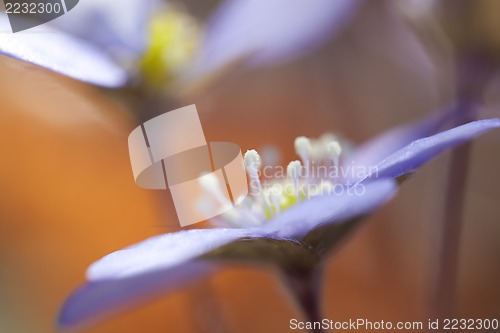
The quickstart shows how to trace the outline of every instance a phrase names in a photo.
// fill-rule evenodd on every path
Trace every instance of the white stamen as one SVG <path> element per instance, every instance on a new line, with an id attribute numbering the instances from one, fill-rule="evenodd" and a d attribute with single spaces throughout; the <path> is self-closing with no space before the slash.
<path id="1" fill-rule="evenodd" d="M 256 150 L 249 150 L 245 153 L 244 158 L 244 163 L 247 170 L 250 168 L 254 170 L 259 170 L 262 162 L 260 156 Z"/>
<path id="2" fill-rule="evenodd" d="M 256 150 L 248 150 L 244 155 L 244 166 L 248 175 L 250 183 L 251 196 L 245 197 L 241 196 L 236 198 L 237 208 L 223 214 L 224 220 L 236 226 L 253 226 L 260 225 L 268 219 L 280 214 L 282 210 L 312 196 L 330 194 L 335 193 L 336 186 L 332 176 L 327 176 L 331 181 L 323 179 L 319 176 L 310 173 L 316 162 L 326 170 L 330 164 L 338 168 L 340 164 L 340 159 L 346 148 L 342 139 L 328 132 L 315 141 L 302 136 L 297 138 L 294 143 L 296 153 L 300 156 L 300 160 L 291 161 L 287 167 L 287 180 L 269 184 L 267 178 L 260 179 L 260 172 L 263 165 L 267 165 Z M 216 174 L 209 174 L 201 178 L 201 185 L 213 196 L 204 198 L 208 201 L 200 201 L 200 208 L 209 211 L 214 210 L 217 203 L 214 199 L 223 204 L 231 204 L 221 180 Z M 295 203 L 293 196 L 295 190 Z"/>
<path id="3" fill-rule="evenodd" d="M 262 184 L 259 178 L 258 172 L 262 164 L 260 156 L 256 150 L 248 150 L 244 156 L 244 163 L 247 173 L 250 178 L 250 186 L 253 191 L 253 195 L 257 198 L 261 198 L 264 203 L 265 208 L 269 211 L 272 211 L 264 196 Z"/>
<path id="4" fill-rule="evenodd" d="M 332 162 L 334 167 L 337 168 L 339 167 L 340 158 L 341 152 L 342 154 L 342 149 L 338 141 L 332 141 L 327 144 L 327 151 L 330 158 Z"/>
<path id="5" fill-rule="evenodd" d="M 250 178 L 251 185 L 257 186 L 257 193 L 252 193 L 257 196 L 262 192 L 262 185 L 258 176 L 258 172 L 261 166 L 261 159 L 257 151 L 253 150 L 248 150 L 244 156 L 244 162 L 245 168 Z"/>
<path id="6" fill-rule="evenodd" d="M 299 160 L 295 160 L 290 162 L 287 167 L 287 176 L 291 178 L 292 179 L 298 179 L 300 175 L 300 173 L 302 166 L 301 162 Z"/>
<path id="7" fill-rule="evenodd" d="M 311 141 L 310 139 L 303 136 L 296 138 L 294 144 L 296 152 L 300 157 L 304 165 L 304 172 L 305 170 L 304 178 L 307 185 L 309 184 L 309 177 L 311 170 L 311 162 L 313 151 Z"/>
<path id="8" fill-rule="evenodd" d="M 337 136 L 332 133 L 324 133 L 319 139 L 315 140 L 311 140 L 312 150 L 311 158 L 314 162 L 319 163 L 326 161 L 329 157 L 327 149 L 327 144 L 333 141 L 337 141 Z"/>
<path id="9" fill-rule="evenodd" d="M 300 171 L 302 167 L 302 165 L 300 161 L 296 160 L 290 162 L 287 167 L 287 176 L 292 179 L 296 193 L 296 199 L 297 203 L 298 203 L 300 199 L 299 186 L 299 181 Z"/>
<path id="10" fill-rule="evenodd" d="M 252 210 L 252 204 L 253 202 L 251 198 L 243 196 L 239 196 L 236 200 L 237 207 L 233 209 L 223 213 L 224 218 L 229 221 L 233 225 L 238 227 L 242 227 L 251 225 L 255 226 L 260 225 L 264 217 L 257 214 Z"/>
<path id="11" fill-rule="evenodd" d="M 312 149 L 311 140 L 303 136 L 296 138 L 294 144 L 296 153 L 302 160 L 306 166 L 307 166 L 311 157 Z"/>
<path id="12" fill-rule="evenodd" d="M 235 205 L 239 205 L 245 200 L 246 196 L 247 195 L 241 195 L 237 197 L 235 201 Z"/>
<path id="13" fill-rule="evenodd" d="M 277 216 L 280 212 L 280 208 L 282 199 L 282 189 L 280 185 L 276 184 L 271 187 L 271 188 L 269 192 L 269 199 L 275 210 Z"/>
<path id="14" fill-rule="evenodd" d="M 235 208 L 233 208 L 223 213 L 222 216 L 223 216 L 225 221 L 230 222 L 231 225 L 235 225 L 238 226 L 241 221 L 241 217 L 242 215 L 240 211 Z M 222 223 L 218 223 L 223 226 L 224 224 Z"/>
<path id="15" fill-rule="evenodd" d="M 319 141 L 326 145 L 330 142 L 335 141 L 339 141 L 339 139 L 338 135 L 334 134 L 330 132 L 326 132 L 320 136 Z"/>
<path id="16" fill-rule="evenodd" d="M 212 194 L 219 203 L 224 206 L 232 206 L 231 202 L 223 192 L 220 185 L 220 182 L 216 175 L 212 173 L 207 173 L 198 178 L 199 183 L 208 193 Z"/>
<path id="17" fill-rule="evenodd" d="M 220 190 L 220 184 L 219 180 L 215 174 L 211 173 L 203 173 L 198 179 L 198 180 L 201 186 L 206 190 L 211 192 L 215 190 Z"/>

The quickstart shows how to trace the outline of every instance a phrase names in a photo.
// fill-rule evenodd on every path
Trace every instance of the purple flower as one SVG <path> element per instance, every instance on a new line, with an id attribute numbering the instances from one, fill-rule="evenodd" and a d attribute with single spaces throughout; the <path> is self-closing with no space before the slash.
<path id="1" fill-rule="evenodd" d="M 206 41 L 200 59 L 200 67 L 207 72 L 218 69 L 226 64 L 249 57 L 251 63 L 272 63 L 283 59 L 302 54 L 316 47 L 339 31 L 349 20 L 363 1 L 359 0 L 348 0 L 313 2 L 301 0 L 291 2 L 286 0 L 274 0 L 265 2 L 249 0 L 238 1 L 228 0 L 213 14 L 206 31 Z"/>
<path id="2" fill-rule="evenodd" d="M 144 1 L 132 0 L 123 0 L 118 3 L 95 0 L 85 0 L 73 9 L 72 15 L 65 15 L 51 22 L 52 25 L 75 36 L 88 41 L 100 48 L 117 57 L 124 57 L 133 59 L 141 56 L 148 46 L 149 32 L 149 22 L 153 11 L 159 0 L 148 0 Z"/>
<path id="3" fill-rule="evenodd" d="M 0 54 L 38 65 L 64 75 L 92 84 L 108 87 L 119 87 L 126 84 L 129 74 L 125 68 L 133 61 L 137 61 L 147 46 L 147 37 L 148 19 L 156 0 L 141 1 L 133 0 L 125 0 L 118 5 L 112 2 L 89 0 L 82 1 L 71 11 L 49 23 L 18 33 L 10 33 L 9 21 L 6 14 L 0 12 L 0 30 L 5 33 L 0 33 Z"/>
<path id="4" fill-rule="evenodd" d="M 500 119 L 478 120 L 434 135 L 448 115 L 439 114 L 418 124 L 404 127 L 390 131 L 358 148 L 350 151 L 344 141 L 328 135 L 316 140 L 299 137 L 295 143 L 296 150 L 302 161 L 292 161 L 288 166 L 286 179 L 262 182 L 258 172 L 261 165 L 260 156 L 254 151 L 249 151 L 245 156 L 245 164 L 250 180 L 252 196 L 240 203 L 238 207 L 216 221 L 239 227 L 230 229 L 222 228 L 183 231 L 157 236 L 125 249 L 108 255 L 91 265 L 87 272 L 88 283 L 73 293 L 63 306 L 58 323 L 64 327 L 76 326 L 114 310 L 126 307 L 143 298 L 155 295 L 159 292 L 168 292 L 214 271 L 225 263 L 240 260 L 269 264 L 285 275 L 301 274 L 313 271 L 320 265 L 325 255 L 365 216 L 389 200 L 397 192 L 397 186 L 393 179 L 413 172 L 419 167 L 445 150 L 452 148 L 500 125 Z M 314 174 L 315 167 L 327 166 L 326 170 L 340 170 L 353 166 L 364 167 L 367 172 L 348 177 L 342 174 Z M 217 184 L 210 183 L 205 187 L 213 194 L 217 194 Z M 363 163 L 353 163 L 357 159 Z"/>

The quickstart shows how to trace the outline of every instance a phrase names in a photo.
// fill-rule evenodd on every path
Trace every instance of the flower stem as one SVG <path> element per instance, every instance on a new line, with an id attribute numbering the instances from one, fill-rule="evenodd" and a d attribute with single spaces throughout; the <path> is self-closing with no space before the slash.
<path id="1" fill-rule="evenodd" d="M 468 173 L 470 164 L 469 159 L 472 148 L 472 142 L 466 144 L 452 152 L 447 180 L 446 195 L 439 264 L 435 294 L 433 302 L 432 315 L 442 318 L 453 315 L 458 272 L 460 241 L 462 231 L 464 207 L 464 200 Z M 490 60 L 481 56 L 469 54 L 457 60 L 458 67 L 457 90 L 458 101 L 456 113 L 461 116 L 456 125 L 460 125 L 476 119 L 478 107 L 483 93 L 492 73 Z"/>
<path id="2" fill-rule="evenodd" d="M 217 298 L 214 286 L 210 279 L 206 279 L 198 283 L 195 287 L 194 292 L 190 297 L 190 308 L 194 310 L 194 320 L 193 322 L 196 332 L 207 333 L 225 333 L 230 331 L 227 325 L 226 319 L 226 314 L 219 299 Z"/>
<path id="3" fill-rule="evenodd" d="M 284 282 L 290 293 L 302 311 L 306 321 L 311 323 L 314 327 L 309 331 L 312 333 L 319 333 L 326 332 L 321 326 L 321 322 L 323 318 L 321 314 L 321 292 L 322 269 L 317 267 L 306 271 L 284 271 L 283 278 Z"/>
<path id="4" fill-rule="evenodd" d="M 464 205 L 464 198 L 469 167 L 469 158 L 471 151 L 471 143 L 467 143 L 452 153 L 450 164 L 450 169 L 447 180 L 445 208 L 444 219 L 442 227 L 442 237 L 439 263 L 439 267 L 435 298 L 435 302 L 433 314 L 439 318 L 450 317 L 453 313 L 454 309 L 455 293 L 457 285 L 458 267 L 459 260 L 460 240 L 462 232 Z"/>

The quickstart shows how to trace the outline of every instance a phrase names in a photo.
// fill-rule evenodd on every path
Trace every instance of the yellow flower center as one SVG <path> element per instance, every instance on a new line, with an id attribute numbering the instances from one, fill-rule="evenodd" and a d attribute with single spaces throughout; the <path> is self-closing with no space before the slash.
<path id="1" fill-rule="evenodd" d="M 148 49 L 143 57 L 140 68 L 147 83 L 156 87 L 160 87 L 170 83 L 187 64 L 194 54 L 199 43 L 201 30 L 195 20 L 186 13 L 174 5 L 169 5 L 166 9 L 155 14 L 150 23 L 150 43 Z"/>

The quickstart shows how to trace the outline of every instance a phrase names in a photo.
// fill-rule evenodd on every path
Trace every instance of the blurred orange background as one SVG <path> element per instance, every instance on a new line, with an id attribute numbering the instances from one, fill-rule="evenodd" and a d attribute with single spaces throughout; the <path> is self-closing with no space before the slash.
<path id="1" fill-rule="evenodd" d="M 137 124 L 136 118 L 119 100 L 107 97 L 103 91 L 0 55 L 0 332 L 54 332 L 57 313 L 65 297 L 83 282 L 87 266 L 104 255 L 156 234 L 180 230 L 168 193 L 141 189 L 135 185 L 129 163 L 127 136 Z M 395 18 L 381 16 L 380 21 L 361 16 L 363 24 L 351 26 L 341 39 L 302 59 L 273 68 L 242 72 L 229 76 L 196 95 L 174 102 L 180 106 L 196 102 L 208 141 L 236 141 L 244 150 L 274 145 L 281 153 L 281 165 L 294 158 L 293 139 L 298 135 L 318 136 L 327 131 L 337 131 L 359 143 L 386 129 L 433 112 L 449 100 L 452 81 L 446 56 L 436 58 L 437 71 L 414 66 L 416 54 L 397 38 L 406 38 Z M 447 157 L 441 157 L 424 168 L 402 188 L 399 196 L 371 218 L 328 259 L 323 298 L 324 316 L 336 320 L 363 318 L 388 321 L 427 320 L 432 284 L 437 264 Z M 157 299 L 87 328 L 83 332 L 289 332 L 289 320 L 301 316 L 280 285 L 273 271 L 265 267 L 231 266 L 218 274 L 177 292 Z M 500 314 L 500 211 L 498 204 L 500 197 L 500 159 L 497 155 L 500 133 L 494 132 L 479 139 L 474 145 L 473 163 L 466 200 L 466 221 L 462 240 L 457 310 L 458 318 L 498 318 Z M 495 109 L 499 103 L 499 83 L 494 81 L 486 97 L 488 109 Z M 389 48 L 391 58 L 384 57 Z M 389 33 L 395 26 L 398 33 Z"/>

